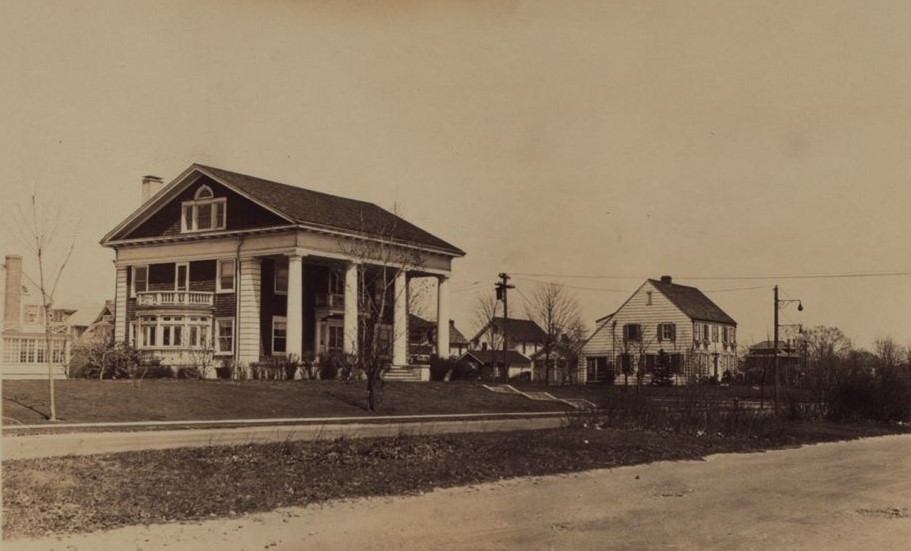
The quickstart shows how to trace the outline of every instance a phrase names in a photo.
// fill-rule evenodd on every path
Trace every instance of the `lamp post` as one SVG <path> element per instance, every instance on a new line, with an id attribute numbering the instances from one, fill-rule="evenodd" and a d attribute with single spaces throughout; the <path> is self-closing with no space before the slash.
<path id="1" fill-rule="evenodd" d="M 780 402 L 779 360 L 779 310 L 782 305 L 796 302 L 798 311 L 802 311 L 803 307 L 802 302 L 798 299 L 789 299 L 783 300 L 779 299 L 779 289 L 777 284 L 773 287 L 774 305 L 774 370 L 775 387 L 774 404 L 774 408 L 777 413 Z"/>

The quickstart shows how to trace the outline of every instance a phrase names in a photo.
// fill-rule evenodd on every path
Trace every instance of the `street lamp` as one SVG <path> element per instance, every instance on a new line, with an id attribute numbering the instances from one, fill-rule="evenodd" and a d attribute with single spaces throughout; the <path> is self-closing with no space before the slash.
<path id="1" fill-rule="evenodd" d="M 775 395 L 774 402 L 776 412 L 778 411 L 780 400 L 779 361 L 779 309 L 785 305 L 797 302 L 797 311 L 803 311 L 803 306 L 800 299 L 779 299 L 779 289 L 776 284 L 773 289 L 774 299 L 774 363 Z"/>

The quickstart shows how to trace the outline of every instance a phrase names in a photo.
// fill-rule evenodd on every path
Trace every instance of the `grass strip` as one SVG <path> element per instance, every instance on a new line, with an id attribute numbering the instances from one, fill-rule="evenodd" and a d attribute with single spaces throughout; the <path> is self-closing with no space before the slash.
<path id="1" fill-rule="evenodd" d="M 357 497 L 413 494 L 434 489 L 522 476 L 554 474 L 666 460 L 695 459 L 714 453 L 750 451 L 908 431 L 905 426 L 845 425 L 818 423 L 790 423 L 772 436 L 730 436 L 606 428 L 581 424 L 563 429 L 528 432 L 489 433 L 306 442 L 134 452 L 104 455 L 11 461 L 3 463 L 3 534 L 9 538 L 92 531 L 130 525 L 200 520 Z"/>

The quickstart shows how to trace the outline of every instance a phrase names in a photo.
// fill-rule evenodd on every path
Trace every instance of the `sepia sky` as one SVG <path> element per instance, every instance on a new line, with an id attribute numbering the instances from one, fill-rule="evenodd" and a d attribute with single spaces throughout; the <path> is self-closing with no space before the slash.
<path id="1" fill-rule="evenodd" d="M 882 277 L 784 278 L 797 275 L 911 272 L 907 241 L 911 187 L 911 3 L 894 1 L 746 2 L 735 1 L 611 2 L 228 1 L 158 2 L 3 0 L 0 4 L 0 205 L 4 221 L 0 252 L 24 252 L 7 227 L 14 205 L 35 188 L 64 205 L 64 221 L 76 234 L 76 255 L 62 281 L 58 302 L 96 311 L 113 293 L 113 252 L 98 245 L 99 239 L 139 204 L 141 175 L 152 173 L 171 180 L 193 161 L 377 203 L 469 252 L 454 264 L 451 303 L 458 328 L 469 334 L 477 292 L 492 287 L 498 271 L 515 273 L 511 311 L 519 310 L 539 280 L 565 283 L 580 299 L 587 324 L 617 308 L 645 278 L 666 275 L 701 288 L 740 323 L 739 343 L 762 341 L 771 333 L 772 285 L 780 284 L 783 298 L 802 298 L 806 310 L 782 308 L 782 323 L 839 325 L 861 347 L 884 335 L 911 343 L 911 274 Z"/>

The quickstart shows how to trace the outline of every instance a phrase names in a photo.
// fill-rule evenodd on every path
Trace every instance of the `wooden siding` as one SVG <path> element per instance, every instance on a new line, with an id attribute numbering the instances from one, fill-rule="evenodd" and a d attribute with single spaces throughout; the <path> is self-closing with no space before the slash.
<path id="1" fill-rule="evenodd" d="M 227 201 L 226 210 L 227 214 L 226 225 L 228 230 L 246 229 L 260 227 L 269 227 L 287 224 L 284 219 L 248 200 L 222 185 L 206 177 L 202 177 L 189 186 L 179 195 L 124 238 L 130 239 L 135 238 L 164 236 L 180 234 L 181 220 L 181 202 L 193 200 L 196 192 L 202 184 L 208 185 L 216 198 L 226 197 Z"/>
<path id="2" fill-rule="evenodd" d="M 694 347 L 694 321 L 669 300 L 649 282 L 645 282 L 614 314 L 612 318 L 599 325 L 583 347 L 579 359 L 578 367 L 580 379 L 584 381 L 587 374 L 587 358 L 592 357 L 607 357 L 614 365 L 614 372 L 619 374 L 618 356 L 627 352 L 636 358 L 643 354 L 658 354 L 661 350 L 668 354 L 683 354 L 686 362 L 685 372 L 702 376 L 713 374 L 713 353 L 718 353 L 719 378 L 724 370 L 736 368 L 736 346 L 724 347 L 720 341 Z M 642 333 L 640 342 L 624 342 L 624 326 L 629 324 L 640 324 Z M 675 323 L 675 340 L 658 340 L 658 326 L 662 323 Z M 721 324 L 708 324 L 718 326 L 720 331 Z"/>

